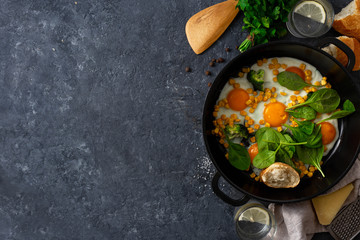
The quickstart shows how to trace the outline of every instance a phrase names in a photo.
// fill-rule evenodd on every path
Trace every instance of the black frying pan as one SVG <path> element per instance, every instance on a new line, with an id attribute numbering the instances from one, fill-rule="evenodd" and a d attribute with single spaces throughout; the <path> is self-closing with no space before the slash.
<path id="1" fill-rule="evenodd" d="M 226 202 L 232 205 L 241 205 L 251 197 L 268 202 L 284 203 L 300 201 L 310 199 L 326 191 L 336 184 L 346 174 L 353 164 L 359 152 L 360 134 L 360 90 L 348 72 L 354 67 L 355 57 L 352 51 L 344 44 L 340 41 L 334 38 L 328 38 L 321 41 L 319 46 L 324 46 L 327 44 L 332 43 L 339 47 L 348 55 L 349 61 L 346 69 L 334 58 L 320 49 L 303 44 L 291 42 L 274 42 L 254 47 L 241 54 L 228 63 L 216 78 L 208 93 L 204 107 L 203 114 L 203 135 L 205 144 L 209 155 L 218 172 L 215 175 L 212 182 L 213 189 L 217 196 Z M 290 189 L 279 189 L 271 188 L 260 182 L 257 182 L 250 178 L 248 173 L 238 170 L 231 165 L 225 157 L 225 148 L 219 143 L 217 138 L 210 133 L 213 128 L 213 119 L 212 112 L 221 91 L 224 86 L 230 77 L 235 77 L 242 67 L 247 67 L 253 64 L 259 59 L 272 57 L 290 57 L 299 59 L 311 64 L 317 68 L 328 80 L 331 84 L 333 88 L 337 90 L 342 100 L 348 99 L 352 101 L 357 111 L 348 117 L 339 120 L 339 139 L 330 153 L 323 159 L 324 163 L 322 166 L 323 171 L 326 177 L 322 178 L 320 174 L 317 170 L 312 178 L 302 179 L 300 183 L 296 188 Z M 241 199 L 233 199 L 221 191 L 218 186 L 218 181 L 221 175 L 224 178 L 233 186 L 246 195 Z"/>

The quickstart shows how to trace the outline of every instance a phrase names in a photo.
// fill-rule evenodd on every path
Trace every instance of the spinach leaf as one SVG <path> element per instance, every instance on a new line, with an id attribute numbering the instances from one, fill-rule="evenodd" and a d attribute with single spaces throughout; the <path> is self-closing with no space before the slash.
<path id="1" fill-rule="evenodd" d="M 278 83 L 282 86 L 287 88 L 287 89 L 295 91 L 300 90 L 307 86 L 312 86 L 312 85 L 307 83 L 297 74 L 292 72 L 284 71 L 282 72 L 280 72 L 277 76 Z"/>
<path id="2" fill-rule="evenodd" d="M 353 104 L 350 100 L 346 100 L 343 105 L 343 110 L 338 111 L 334 112 L 331 116 L 318 122 L 319 123 L 327 121 L 333 119 L 337 119 L 345 117 L 355 112 L 355 108 Z"/>
<path id="3" fill-rule="evenodd" d="M 299 129 L 308 135 L 311 135 L 314 129 L 315 124 L 313 122 L 309 121 L 299 121 L 295 120 L 295 121 L 298 125 Z"/>
<path id="4" fill-rule="evenodd" d="M 276 156 L 276 161 L 285 163 L 289 165 L 295 169 L 296 167 L 292 159 L 294 152 L 290 151 L 289 148 L 290 146 L 288 146 L 284 147 L 284 148 L 282 147 L 280 148 Z M 296 147 L 292 146 L 291 147 L 295 147 L 294 148 Z"/>
<path id="5" fill-rule="evenodd" d="M 321 147 L 317 148 L 308 148 L 304 146 L 296 146 L 296 152 L 299 159 L 300 160 L 306 164 L 309 164 L 314 166 L 319 170 L 323 177 L 325 177 L 325 176 L 321 169 L 320 162 L 322 159 L 324 150 L 324 146 L 322 145 Z"/>
<path id="6" fill-rule="evenodd" d="M 292 116 L 296 118 L 303 118 L 307 120 L 312 120 L 316 118 L 316 111 L 310 107 L 308 106 L 301 106 L 303 107 L 299 107 L 294 110 L 285 110 Z"/>
<path id="7" fill-rule="evenodd" d="M 308 136 L 307 134 L 306 134 L 297 127 L 293 127 L 286 124 L 283 125 L 285 126 L 289 129 L 290 129 L 293 135 L 296 140 L 296 141 L 301 142 L 307 142 Z"/>
<path id="8" fill-rule="evenodd" d="M 281 142 L 282 146 L 279 150 L 276 157 L 276 161 L 282 162 L 287 164 L 294 168 L 295 169 L 296 167 L 293 161 L 292 162 L 292 158 L 296 150 L 295 147 L 295 145 L 287 145 L 290 144 L 299 144 L 295 142 L 289 134 L 286 133 L 282 135 L 286 138 L 287 143 L 282 143 Z"/>
<path id="9" fill-rule="evenodd" d="M 308 122 L 310 121 L 304 121 L 298 123 L 302 124 L 303 122 L 303 125 L 299 125 L 298 127 L 293 127 L 286 124 L 283 125 L 285 126 L 291 130 L 294 137 L 298 142 L 306 142 L 305 146 L 311 148 L 317 148 L 323 145 L 321 141 L 322 137 L 321 132 L 321 126 L 319 125 L 315 125 L 310 126 Z M 311 127 L 313 130 L 310 132 Z M 311 121 L 310 123 L 313 124 Z"/>
<path id="10" fill-rule="evenodd" d="M 353 112 L 356 110 L 353 104 L 350 100 L 347 99 L 344 103 L 343 106 L 343 110 Z"/>
<path id="11" fill-rule="evenodd" d="M 268 150 L 269 150 L 269 145 L 267 142 L 263 141 L 264 139 L 266 140 L 270 140 L 276 142 L 277 142 L 278 139 L 277 138 L 270 129 L 271 128 L 263 127 L 265 128 L 260 128 L 255 134 L 256 142 L 258 143 L 258 147 L 259 151 Z M 273 150 L 275 150 L 276 146 L 272 145 L 272 147 L 270 147 Z"/>
<path id="12" fill-rule="evenodd" d="M 258 151 L 260 152 L 257 154 L 253 160 L 253 165 L 257 168 L 261 169 L 269 167 L 269 166 L 275 162 L 276 156 L 276 151 L 266 150 L 262 151 Z"/>
<path id="13" fill-rule="evenodd" d="M 326 113 L 334 111 L 338 106 L 340 102 L 340 97 L 336 91 L 336 90 L 328 88 L 323 88 L 313 93 L 310 98 L 309 98 L 303 103 L 298 104 L 287 108 L 288 109 L 296 108 L 304 105 L 308 105 L 314 109 L 316 111 L 320 113 Z"/>
<path id="14" fill-rule="evenodd" d="M 258 130 L 255 135 L 258 145 L 259 152 L 263 150 L 275 150 L 280 142 L 280 141 L 285 142 L 286 142 L 286 140 L 282 134 L 271 128 L 265 127 Z"/>
<path id="15" fill-rule="evenodd" d="M 286 133 L 284 134 L 283 135 L 289 144 L 290 143 L 295 143 L 295 142 L 291 136 L 289 135 L 291 134 Z M 289 150 L 287 151 L 290 151 L 294 153 L 295 151 L 295 146 L 293 145 L 289 145 L 284 148 Z M 292 158 L 292 153 L 291 156 Z"/>
<path id="16" fill-rule="evenodd" d="M 295 166 L 291 159 L 293 157 L 295 150 L 295 145 L 302 145 L 307 143 L 305 142 L 301 142 L 299 143 L 295 142 L 289 134 L 283 134 L 271 128 L 262 128 L 257 131 L 255 136 L 257 140 L 259 150 L 259 154 L 255 157 L 253 161 L 253 165 L 258 168 L 265 168 L 269 166 L 276 161 L 278 161 L 286 163 L 294 168 Z"/>
<path id="17" fill-rule="evenodd" d="M 228 140 L 229 146 L 228 151 L 229 155 L 228 158 L 231 165 L 238 169 L 243 170 L 247 170 L 250 166 L 251 161 L 250 156 L 246 148 L 239 144 L 236 144 Z"/>
<path id="18" fill-rule="evenodd" d="M 317 148 L 321 146 L 322 146 L 322 138 L 321 129 L 321 125 L 316 125 L 313 132 L 309 137 L 307 140 L 307 144 L 304 146 L 311 148 Z"/>

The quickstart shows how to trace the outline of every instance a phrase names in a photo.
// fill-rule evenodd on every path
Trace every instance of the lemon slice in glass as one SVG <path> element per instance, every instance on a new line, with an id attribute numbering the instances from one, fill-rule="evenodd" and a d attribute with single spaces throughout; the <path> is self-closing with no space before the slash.
<path id="1" fill-rule="evenodd" d="M 325 23 L 326 15 L 324 7 L 319 3 L 314 1 L 304 1 L 295 7 L 294 12 L 298 14 L 311 19 L 317 22 L 324 23 Z"/>
<path id="2" fill-rule="evenodd" d="M 263 209 L 259 207 L 253 207 L 246 209 L 239 217 L 239 221 L 247 221 L 259 223 L 266 225 L 269 225 L 270 223 L 270 219 L 269 215 L 266 210 Z"/>

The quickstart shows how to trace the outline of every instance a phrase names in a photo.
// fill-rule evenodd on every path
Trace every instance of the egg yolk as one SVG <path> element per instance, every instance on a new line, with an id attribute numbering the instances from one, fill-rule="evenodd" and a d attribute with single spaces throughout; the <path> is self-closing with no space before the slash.
<path id="1" fill-rule="evenodd" d="M 289 67 L 285 69 L 285 71 L 292 72 L 298 75 L 304 80 L 305 80 L 305 74 L 303 70 L 297 67 L 293 66 L 291 67 Z"/>
<path id="2" fill-rule="evenodd" d="M 277 102 L 273 102 L 275 103 L 269 103 L 265 108 L 263 113 L 264 119 L 265 121 L 269 123 L 271 127 L 278 127 L 285 123 L 287 121 L 288 117 L 288 113 L 285 111 L 286 107 L 283 103 Z"/>
<path id="3" fill-rule="evenodd" d="M 249 101 L 249 95 L 244 89 L 238 88 L 239 89 L 234 89 L 228 93 L 227 98 L 229 106 L 232 110 L 239 111 L 243 110 L 247 107 L 246 102 L 248 99 Z"/>
<path id="4" fill-rule="evenodd" d="M 251 145 L 248 150 L 249 155 L 250 155 L 251 162 L 252 164 L 253 160 L 258 153 L 258 144 L 256 143 L 252 145 Z"/>
<path id="5" fill-rule="evenodd" d="M 335 139 L 336 133 L 336 129 L 331 123 L 327 122 L 324 122 L 320 123 L 321 127 L 322 141 L 323 145 L 326 145 L 330 143 Z"/>

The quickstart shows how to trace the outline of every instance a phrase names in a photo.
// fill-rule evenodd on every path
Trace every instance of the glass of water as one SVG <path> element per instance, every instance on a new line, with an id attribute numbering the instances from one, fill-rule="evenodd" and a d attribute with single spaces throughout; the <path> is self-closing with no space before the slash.
<path id="1" fill-rule="evenodd" d="M 272 239 L 276 231 L 276 225 L 275 218 L 271 211 L 259 203 L 253 202 L 254 203 L 249 203 L 242 206 L 236 209 L 234 218 L 235 222 L 236 231 L 239 239 L 246 240 Z"/>
<path id="2" fill-rule="evenodd" d="M 326 0 L 301 0 L 297 2 L 292 10 L 289 14 L 288 18 L 288 22 L 286 24 L 289 31 L 293 36 L 300 38 L 304 38 L 308 37 L 311 38 L 315 37 L 319 37 L 323 35 L 328 32 L 331 28 L 334 20 L 334 10 L 330 2 Z"/>

